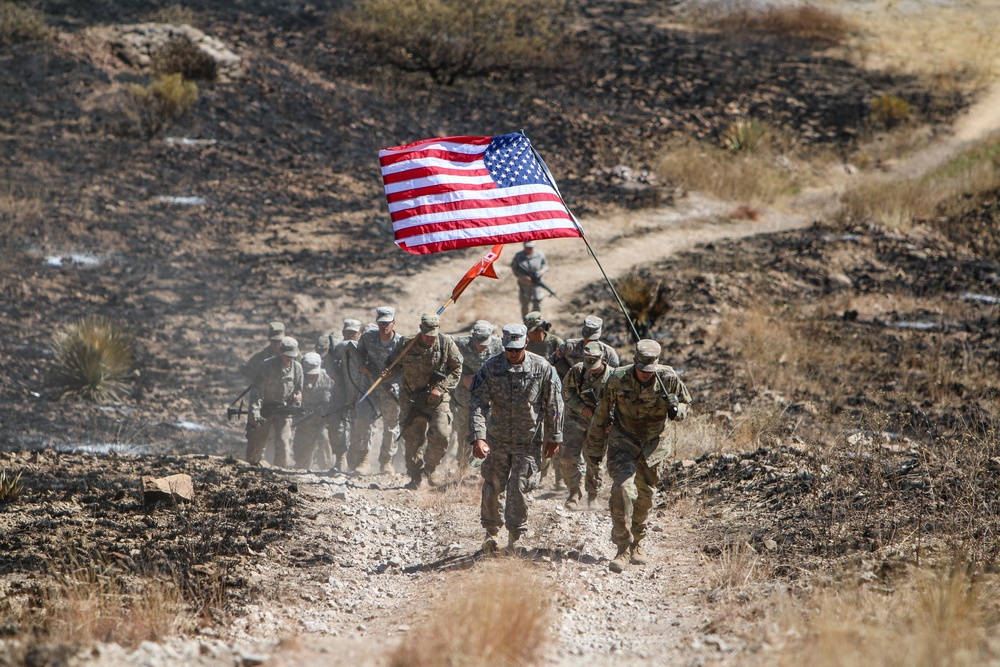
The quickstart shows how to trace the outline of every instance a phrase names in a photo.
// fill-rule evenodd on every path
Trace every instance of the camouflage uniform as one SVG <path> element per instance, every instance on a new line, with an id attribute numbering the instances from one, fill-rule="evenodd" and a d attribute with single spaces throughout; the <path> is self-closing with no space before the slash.
<path id="1" fill-rule="evenodd" d="M 341 467 L 343 463 L 342 459 L 350 449 L 360 451 L 361 430 L 354 427 L 357 409 L 355 405 L 362 392 L 361 387 L 366 386 L 367 378 L 359 372 L 362 360 L 357 347 L 357 341 L 348 339 L 337 343 L 324 360 L 324 365 L 333 380 L 333 389 L 331 393 L 329 428 L 331 444 L 331 451 L 334 457 L 333 467 Z M 361 328 L 358 320 L 348 320 L 346 326 Z"/>
<path id="2" fill-rule="evenodd" d="M 468 424 L 471 393 L 466 383 L 470 386 L 472 381 L 482 366 L 489 358 L 503 353 L 500 339 L 491 335 L 493 328 L 492 324 L 482 321 L 476 321 L 473 334 L 456 338 L 456 343 L 463 360 L 461 380 L 454 390 L 452 396 L 453 431 L 457 436 L 456 458 L 460 465 L 467 464 L 469 457 Z M 480 327 L 480 335 L 476 337 L 476 327 Z M 480 351 L 475 345 L 485 346 Z"/>
<path id="3" fill-rule="evenodd" d="M 261 366 L 252 384 L 249 396 L 249 413 L 256 421 L 255 427 L 247 426 L 247 460 L 252 463 L 259 463 L 263 455 L 270 432 L 275 433 L 275 466 L 288 467 L 291 452 L 293 414 L 279 414 L 276 410 L 299 407 L 296 403 L 296 394 L 301 395 L 303 387 L 303 368 L 295 359 L 287 369 L 282 365 L 282 356 L 298 356 L 297 341 L 287 337 L 282 341 L 282 353 L 265 361 Z"/>
<path id="4" fill-rule="evenodd" d="M 564 480 L 569 489 L 569 500 L 579 499 L 581 495 L 580 489 L 581 479 L 585 476 L 585 487 L 590 501 L 595 498 L 601 486 L 601 479 L 597 469 L 588 470 L 583 457 L 583 446 L 586 432 L 606 384 L 614 369 L 604 362 L 601 371 L 594 373 L 585 361 L 573 366 L 565 377 L 562 392 L 566 413 L 563 444 L 560 449 L 559 462 Z"/>
<path id="5" fill-rule="evenodd" d="M 357 442 L 357 448 L 348 453 L 348 462 L 352 469 L 361 465 L 367 458 L 377 434 L 376 421 L 381 418 L 383 427 L 381 447 L 378 461 L 383 466 L 390 465 L 397 449 L 396 440 L 399 434 L 399 424 L 400 408 L 396 397 L 399 391 L 397 380 L 387 378 L 370 394 L 366 400 L 358 404 L 354 426 L 358 432 L 358 437 L 352 437 L 352 446 Z M 363 333 L 358 342 L 358 352 L 364 364 L 374 375 L 365 377 L 363 388 L 367 391 L 381 370 L 386 367 L 389 357 L 399 349 L 403 337 L 394 331 L 390 340 L 383 343 L 377 330 Z"/>
<path id="6" fill-rule="evenodd" d="M 277 355 L 277 348 L 285 334 L 285 328 L 283 323 L 277 321 L 269 323 L 268 334 L 269 341 L 275 341 L 254 355 L 240 367 L 239 371 L 248 381 L 252 382 L 256 377 L 257 373 L 260 369 L 262 363 L 266 360 Z"/>
<path id="7" fill-rule="evenodd" d="M 481 469 L 483 480 L 481 507 L 481 523 L 491 537 L 495 535 L 505 523 L 513 541 L 526 530 L 532 490 L 537 487 L 544 442 L 562 442 L 563 408 L 560 380 L 545 359 L 526 351 L 522 364 L 512 366 L 505 354 L 498 355 L 485 362 L 474 380 L 471 392 L 469 441 L 485 440 L 490 449 Z M 509 348 L 526 334 L 524 325 L 508 325 L 504 330 L 504 347 Z M 500 495 L 507 492 L 502 519 L 500 510 Z"/>
<path id="8" fill-rule="evenodd" d="M 540 341 L 534 341 L 529 335 L 526 346 L 527 351 L 538 355 L 548 360 L 564 344 L 564 340 L 557 335 L 549 333 L 548 329 L 550 325 L 543 320 L 541 312 L 537 311 L 532 311 L 523 317 L 523 321 L 529 334 L 539 329 L 543 330 L 544 338 Z"/>
<path id="9" fill-rule="evenodd" d="M 616 351 L 604 342 L 598 340 L 590 341 L 584 338 L 568 339 L 557 351 L 550 360 L 560 373 L 563 378 L 570 368 L 583 361 L 584 357 L 583 348 L 590 342 L 597 342 L 604 351 L 603 359 L 605 363 L 613 368 L 617 368 L 620 364 L 620 360 Z"/>
<path id="10" fill-rule="evenodd" d="M 436 315 L 426 314 L 421 317 L 421 334 L 433 337 L 433 342 L 428 348 L 418 339 L 399 362 L 402 372 L 400 387 L 400 399 L 406 468 L 411 481 L 407 488 L 417 488 L 425 474 L 430 476 L 445 456 L 451 431 L 450 393 L 459 382 L 462 366 L 462 356 L 452 337 L 439 333 L 440 318 Z M 440 399 L 432 399 L 429 393 L 434 388 L 441 393 Z M 403 350 L 413 337 L 408 337 L 399 348 Z"/>
<path id="11" fill-rule="evenodd" d="M 518 281 L 519 293 L 519 299 L 521 306 L 522 318 L 530 311 L 540 310 L 540 304 L 546 293 L 543 288 L 532 282 L 532 277 L 536 276 L 541 277 L 548 271 L 548 264 L 545 255 L 536 248 L 530 256 L 523 250 L 516 253 L 511 263 L 512 270 Z M 526 244 L 526 248 L 535 246 Z"/>
<path id="12" fill-rule="evenodd" d="M 317 353 L 311 353 L 303 356 L 304 381 L 302 391 L 302 406 L 304 413 L 302 417 L 296 420 L 293 443 L 293 453 L 296 467 L 302 469 L 310 468 L 314 453 L 317 453 L 317 468 L 327 469 L 333 466 L 333 462 L 328 427 L 328 418 L 324 416 L 330 410 L 330 400 L 333 383 L 321 365 L 323 361 Z"/>
<path id="13" fill-rule="evenodd" d="M 627 555 L 630 546 L 633 554 L 646 533 L 646 522 L 664 462 L 672 454 L 674 433 L 665 427 L 668 417 L 678 422 L 686 416 L 692 397 L 671 367 L 657 364 L 660 347 L 655 341 L 643 340 L 637 344 L 636 363 L 615 370 L 606 384 L 601 400 L 586 434 L 585 451 L 589 466 L 597 466 L 607 451 L 607 469 L 612 481 L 610 508 L 612 520 L 612 541 L 617 545 L 619 553 L 612 565 Z M 653 377 L 646 386 L 640 383 L 635 373 L 636 364 L 645 369 L 655 369 L 668 394 L 677 400 L 672 406 Z"/>

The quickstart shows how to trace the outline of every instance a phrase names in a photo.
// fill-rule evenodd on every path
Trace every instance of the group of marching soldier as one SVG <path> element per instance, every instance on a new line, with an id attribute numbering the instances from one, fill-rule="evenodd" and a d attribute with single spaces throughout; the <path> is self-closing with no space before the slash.
<path id="1" fill-rule="evenodd" d="M 280 321 L 269 324 L 269 345 L 240 368 L 251 381 L 247 425 L 247 460 L 259 464 L 270 434 L 274 433 L 275 465 L 357 472 L 369 466 L 369 453 L 381 437 L 377 464 L 382 473 L 390 473 L 401 435 L 409 490 L 436 483 L 435 474 L 446 456 L 454 432 L 459 467 L 482 463 L 481 523 L 486 531 L 483 552 L 496 552 L 498 531 L 506 525 L 510 550 L 527 530 L 531 495 L 550 460 L 568 488 L 566 508 L 577 509 L 586 490 L 588 506 L 594 502 L 603 482 L 599 469 L 604 460 L 612 483 L 609 503 L 617 554 L 608 566 L 614 573 L 647 561 L 641 546 L 661 469 L 672 452 L 673 434 L 668 422 L 684 420 L 692 397 L 671 367 L 657 363 L 662 349 L 654 340 L 640 340 L 635 347 L 633 364 L 622 366 L 615 350 L 601 340 L 603 321 L 594 315 L 585 317 L 580 337 L 564 341 L 552 333 L 538 308 L 543 296 L 537 290 L 548 265 L 543 254 L 528 243 L 511 264 L 519 283 L 523 320 L 503 327 L 501 337 L 494 336 L 494 325 L 480 319 L 467 335 L 454 338 L 441 332 L 440 315 L 423 314 L 417 334 L 405 337 L 395 332 L 395 310 L 387 305 L 375 309 L 375 322 L 363 328 L 360 320 L 345 319 L 341 333 L 321 336 L 314 351 L 303 355 Z"/>

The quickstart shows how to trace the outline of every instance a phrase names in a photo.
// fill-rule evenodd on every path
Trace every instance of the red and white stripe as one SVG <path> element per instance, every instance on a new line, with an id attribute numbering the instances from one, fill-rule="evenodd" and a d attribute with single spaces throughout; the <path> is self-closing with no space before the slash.
<path id="1" fill-rule="evenodd" d="M 547 184 L 540 184 L 502 188 L 492 180 L 482 158 L 493 137 L 447 137 L 430 139 L 379 151 L 379 157 L 385 190 L 397 245 L 412 254 L 426 254 L 466 247 L 552 238 L 581 236 L 579 229 L 554 188 Z"/>

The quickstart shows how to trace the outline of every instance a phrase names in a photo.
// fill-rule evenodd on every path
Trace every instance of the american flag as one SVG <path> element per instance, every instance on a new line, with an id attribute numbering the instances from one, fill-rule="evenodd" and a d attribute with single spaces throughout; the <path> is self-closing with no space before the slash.
<path id="1" fill-rule="evenodd" d="M 428 139 L 403 146 L 384 149 L 378 153 L 396 244 L 412 254 L 428 254 L 460 248 L 563 237 L 580 237 L 581 233 L 558 193 L 546 177 L 546 171 L 533 152 L 529 140 L 519 133 L 493 137 L 449 137 Z"/>

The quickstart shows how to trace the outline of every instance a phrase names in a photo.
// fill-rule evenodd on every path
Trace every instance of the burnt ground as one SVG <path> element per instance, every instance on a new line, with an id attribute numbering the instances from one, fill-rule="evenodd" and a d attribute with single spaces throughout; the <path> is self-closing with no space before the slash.
<path id="1" fill-rule="evenodd" d="M 296 587 L 324 586 L 333 597 L 341 585 L 325 569 L 350 561 L 350 591 L 362 596 L 392 553 L 379 551 L 386 529 L 380 522 L 362 539 L 342 527 L 381 510 L 381 489 L 359 491 L 342 514 L 319 514 L 292 489 L 297 480 L 218 457 L 243 451 L 242 428 L 221 418 L 225 406 L 243 388 L 235 368 L 260 346 L 261 323 L 280 317 L 305 344 L 339 320 L 331 297 L 346 294 L 369 305 L 392 297 L 386 281 L 433 268 L 434 258 L 414 258 L 392 249 L 375 160 L 377 149 L 431 135 L 500 133 L 524 128 L 545 155 L 575 213 L 612 212 L 621 194 L 595 171 L 620 164 L 646 169 L 676 136 L 715 137 L 731 118 L 750 113 L 790 130 L 804 146 L 824 144 L 847 153 L 866 129 L 868 101 L 882 92 L 907 97 L 928 122 L 947 122 L 968 100 L 939 98 L 912 80 L 860 71 L 807 43 L 731 37 L 669 26 L 647 3 L 577 2 L 576 61 L 566 70 L 490 76 L 441 87 L 421 75 L 396 71 L 352 50 L 328 21 L 333 3 L 205 2 L 194 5 L 200 28 L 232 45 L 245 59 L 246 77 L 231 84 L 204 84 L 193 112 L 167 134 L 217 141 L 208 146 L 180 146 L 111 133 L 114 93 L 123 83 L 147 80 L 80 35 L 90 25 L 145 20 L 151 3 L 109 2 L 39 2 L 63 36 L 54 44 L 13 46 L 0 53 L 0 194 L 25 203 L 27 212 L 0 219 L 0 443 L 2 467 L 22 471 L 28 490 L 22 503 L 3 507 L 2 551 L 16 553 L 1 573 L 24 596 L 37 589 L 23 581 L 64 539 L 84 549 L 155 561 L 165 544 L 174 566 L 215 556 L 232 569 L 261 565 L 261 553 L 286 568 L 311 567 Z M 700 413 L 728 435 L 743 433 L 749 406 L 778 405 L 778 419 L 746 437 L 749 454 L 716 454 L 677 465 L 665 497 L 703 497 L 710 509 L 691 543 L 710 557 L 740 538 L 775 554 L 777 572 L 791 576 L 854 553 L 889 558 L 885 550 L 921 526 L 929 542 L 948 527 L 925 517 L 961 502 L 969 525 L 994 516 L 992 473 L 991 449 L 976 449 L 982 475 L 959 479 L 946 473 L 990 427 L 996 396 L 995 304 L 958 299 L 966 291 L 991 294 L 998 268 L 989 248 L 921 229 L 906 235 L 867 228 L 816 228 L 710 246 L 642 271 L 668 285 L 672 307 L 654 330 L 694 391 Z M 138 359 L 123 402 L 104 406 L 61 400 L 49 382 L 52 336 L 61 326 L 90 313 L 126 322 L 136 336 Z M 795 371 L 761 383 L 738 362 L 731 323 L 753 307 L 783 313 L 790 323 L 787 336 L 807 331 L 832 354 L 789 356 Z M 602 596 L 624 585 L 593 580 L 608 528 L 589 512 L 578 527 L 580 544 L 561 545 L 580 574 L 581 619 L 605 623 L 617 612 Z M 435 500 L 392 498 L 390 512 L 421 523 L 426 539 L 406 546 L 404 564 L 427 565 L 460 538 L 465 553 L 479 535 L 469 515 L 454 536 L 434 536 L 432 527 L 455 517 L 435 512 Z M 202 493 L 191 508 L 142 508 L 137 499 L 137 476 L 180 468 L 192 472 Z M 567 643 L 559 657 L 571 664 L 577 651 L 661 650 L 668 633 L 697 632 L 697 611 L 676 630 L 649 625 L 649 639 L 601 638 L 602 646 Z M 378 622 L 397 589 L 365 599 L 361 623 L 388 634 L 399 629 Z M 265 590 L 234 575 L 228 583 L 236 609 L 260 599 Z M 995 558 L 995 537 L 955 531 L 985 563 Z M 47 255 L 91 254 L 99 265 L 46 264 Z M 158 195 L 203 196 L 207 204 L 187 207 L 157 202 Z M 625 345 L 624 326 L 608 307 L 608 332 Z M 336 627 L 358 627 L 356 612 L 344 603 Z M 284 541 L 319 535 L 337 542 L 322 548 Z M 228 541 L 236 527 L 256 526 L 245 543 Z M 73 452 L 80 445 L 124 454 L 118 457 Z M 420 605 L 419 583 L 405 590 L 406 604 Z M 668 531 L 679 528 L 669 517 L 672 502 L 657 515 Z M 595 290 L 581 295 L 577 306 L 605 299 Z M 318 516 L 324 532 L 299 533 Z M 554 525 L 559 526 L 558 499 L 548 498 Z M 269 573 L 274 591 L 287 569 Z M 932 323 L 927 329 L 899 328 L 905 322 Z M 911 541 L 896 555 L 915 557 Z M 697 551 L 669 555 L 697 561 Z M 965 379 L 972 359 L 980 372 Z"/>

